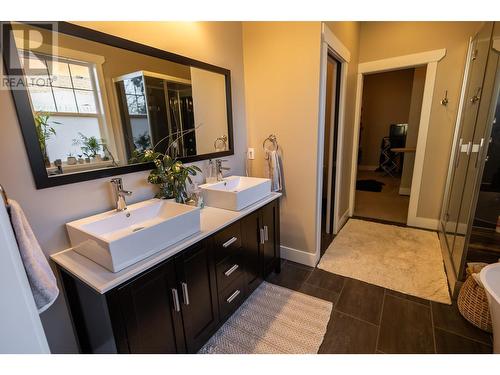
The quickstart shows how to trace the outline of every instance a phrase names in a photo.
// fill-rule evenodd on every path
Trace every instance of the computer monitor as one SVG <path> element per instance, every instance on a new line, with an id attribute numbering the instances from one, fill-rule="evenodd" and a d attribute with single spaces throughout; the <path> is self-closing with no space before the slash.
<path id="1" fill-rule="evenodd" d="M 390 127 L 390 131 L 389 136 L 391 144 L 391 148 L 398 148 L 405 147 L 407 131 L 408 124 L 391 124 Z"/>

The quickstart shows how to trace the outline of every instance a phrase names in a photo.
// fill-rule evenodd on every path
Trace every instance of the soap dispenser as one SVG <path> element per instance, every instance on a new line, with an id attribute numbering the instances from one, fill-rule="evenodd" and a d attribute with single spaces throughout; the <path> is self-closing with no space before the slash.
<path id="1" fill-rule="evenodd" d="M 208 163 L 208 168 L 206 180 L 206 183 L 213 183 L 217 182 L 217 175 L 216 166 L 213 160 L 211 158 Z"/>

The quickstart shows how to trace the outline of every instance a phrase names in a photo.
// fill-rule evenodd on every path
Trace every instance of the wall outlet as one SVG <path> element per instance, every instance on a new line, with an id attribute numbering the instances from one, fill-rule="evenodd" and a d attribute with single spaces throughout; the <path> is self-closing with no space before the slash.
<path id="1" fill-rule="evenodd" d="M 255 158 L 255 149 L 253 148 L 248 148 L 247 155 L 248 159 L 250 160 L 254 160 Z"/>

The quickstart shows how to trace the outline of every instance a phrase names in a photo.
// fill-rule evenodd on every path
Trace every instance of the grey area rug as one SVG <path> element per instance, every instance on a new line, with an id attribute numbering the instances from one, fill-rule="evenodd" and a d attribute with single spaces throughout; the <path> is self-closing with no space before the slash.
<path id="1" fill-rule="evenodd" d="M 200 350 L 199 354 L 313 354 L 317 353 L 325 335 L 332 308 L 332 303 L 272 284 L 263 282 L 242 305 Z"/>
<path id="2" fill-rule="evenodd" d="M 447 304 L 451 303 L 441 250 L 437 233 L 418 229 L 383 224 L 362 220 L 350 219 L 335 238 L 321 259 L 317 267 L 326 271 L 356 279 L 414 296 Z"/>

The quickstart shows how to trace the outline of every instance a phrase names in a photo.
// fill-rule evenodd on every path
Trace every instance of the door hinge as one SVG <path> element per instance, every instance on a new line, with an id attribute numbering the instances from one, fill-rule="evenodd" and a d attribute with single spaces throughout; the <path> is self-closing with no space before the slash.
<path id="1" fill-rule="evenodd" d="M 475 49 L 472 54 L 471 59 L 471 61 L 474 61 L 477 57 L 478 50 L 476 49 Z"/>

